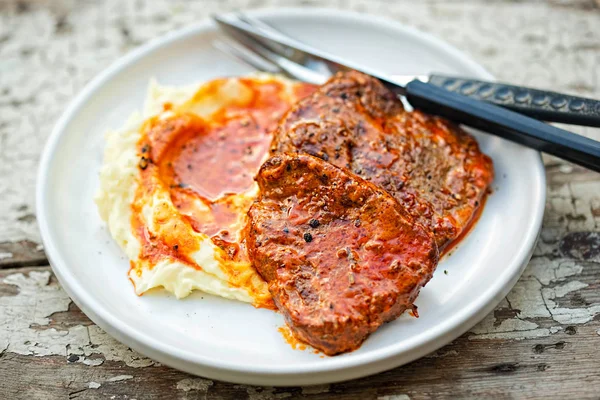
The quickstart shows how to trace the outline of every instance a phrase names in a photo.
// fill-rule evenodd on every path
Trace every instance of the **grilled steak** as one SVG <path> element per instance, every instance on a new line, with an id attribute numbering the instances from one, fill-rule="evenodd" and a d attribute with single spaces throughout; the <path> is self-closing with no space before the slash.
<path id="1" fill-rule="evenodd" d="M 262 166 L 256 178 L 260 189 L 260 195 L 248 212 L 249 222 L 245 231 L 248 250 L 255 267 L 268 283 L 276 305 L 284 315 L 295 336 L 329 355 L 354 350 L 383 323 L 395 319 L 408 308 L 414 308 L 413 303 L 420 289 L 431 277 L 438 260 L 438 250 L 432 235 L 412 218 L 398 202 L 383 189 L 327 162 L 307 154 L 280 154 L 269 159 Z"/>
<path id="2" fill-rule="evenodd" d="M 453 124 L 441 118 L 428 116 L 418 111 L 406 113 L 398 99 L 377 80 L 357 72 L 339 73 L 314 93 L 293 106 L 283 118 L 275 132 L 275 139 L 271 149 L 272 154 L 302 152 L 310 154 L 348 170 L 381 187 L 394 196 L 411 213 L 412 217 L 433 233 L 440 250 L 456 239 L 469 224 L 493 178 L 493 167 L 490 158 L 483 154 L 473 138 Z"/>

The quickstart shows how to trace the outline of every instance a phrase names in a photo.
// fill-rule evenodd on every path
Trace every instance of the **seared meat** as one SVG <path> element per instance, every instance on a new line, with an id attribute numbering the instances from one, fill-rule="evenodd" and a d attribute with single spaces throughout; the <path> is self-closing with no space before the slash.
<path id="1" fill-rule="evenodd" d="M 438 250 L 433 236 L 420 225 L 414 223 L 411 217 L 397 201 L 381 188 L 318 158 L 305 154 L 286 155 L 280 154 L 269 159 L 262 166 L 256 179 L 260 188 L 260 195 L 249 211 L 249 222 L 246 232 L 246 242 L 251 260 L 258 271 L 267 282 L 276 304 L 297 337 L 329 355 L 356 349 L 374 331 L 383 323 L 395 319 L 408 308 L 414 308 L 413 303 L 420 289 L 431 277 L 438 260 Z"/>
<path id="2" fill-rule="evenodd" d="M 293 106 L 283 118 L 275 132 L 275 139 L 271 149 L 272 154 L 302 152 L 314 155 L 350 171 L 382 187 L 396 198 L 411 213 L 412 217 L 433 233 L 440 250 L 457 238 L 471 220 L 493 178 L 492 160 L 482 153 L 473 138 L 453 124 L 441 118 L 428 116 L 418 111 L 406 113 L 398 99 L 377 80 L 357 72 L 339 73 L 314 93 Z"/>

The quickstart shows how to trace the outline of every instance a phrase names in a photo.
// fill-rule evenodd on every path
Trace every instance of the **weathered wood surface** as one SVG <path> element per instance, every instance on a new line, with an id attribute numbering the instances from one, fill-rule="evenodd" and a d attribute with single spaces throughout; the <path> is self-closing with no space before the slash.
<path id="1" fill-rule="evenodd" d="M 67 102 L 93 76 L 119 56 L 147 40 L 211 14 L 238 8 L 284 5 L 325 5 L 384 15 L 444 38 L 469 54 L 503 80 L 600 98 L 600 4 L 591 0 L 520 1 L 447 0 L 412 2 L 407 0 L 295 1 L 275 0 L 149 1 L 0 0 L 0 269 L 0 322 L 0 398 L 107 398 L 111 399 L 216 398 L 280 399 L 285 398 L 397 399 L 459 397 L 600 398 L 600 175 L 547 158 L 548 198 L 543 231 L 532 261 L 517 285 L 493 313 L 455 342 L 410 365 L 375 376 L 344 383 L 302 388 L 260 388 L 222 383 L 194 377 L 160 365 L 119 344 L 87 319 L 61 289 L 47 266 L 32 267 L 46 263 L 36 227 L 34 209 L 35 170 L 44 139 Z M 582 128 L 577 131 L 600 139 L 599 130 Z"/>

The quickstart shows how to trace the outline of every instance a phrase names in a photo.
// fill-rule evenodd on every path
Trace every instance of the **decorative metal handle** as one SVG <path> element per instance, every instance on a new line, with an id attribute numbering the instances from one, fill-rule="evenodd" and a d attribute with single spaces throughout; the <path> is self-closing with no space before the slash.
<path id="1" fill-rule="evenodd" d="M 479 100 L 483 100 L 540 120 L 551 122 L 600 127 L 600 101 L 553 92 L 499 83 L 438 75 L 430 75 L 429 83 L 455 93 L 461 94 Z"/>

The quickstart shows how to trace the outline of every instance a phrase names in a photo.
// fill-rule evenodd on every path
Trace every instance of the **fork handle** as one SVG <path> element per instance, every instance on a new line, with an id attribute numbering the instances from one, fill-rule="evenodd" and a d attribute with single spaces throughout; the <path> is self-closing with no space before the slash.
<path id="1" fill-rule="evenodd" d="M 492 103 L 512 110 L 531 117 L 545 121 L 587 126 L 600 127 L 600 101 L 558 93 L 499 83 L 488 82 L 440 75 L 429 75 L 429 83 L 455 93 Z"/>
<path id="2" fill-rule="evenodd" d="M 504 108 L 445 90 L 434 85 L 415 80 L 405 85 L 405 93 L 406 97 L 413 107 L 435 115 L 439 115 L 455 121 L 487 132 L 524 145 L 537 150 L 548 153 L 596 171 L 600 173 L 600 142 L 566 131 Z"/>

